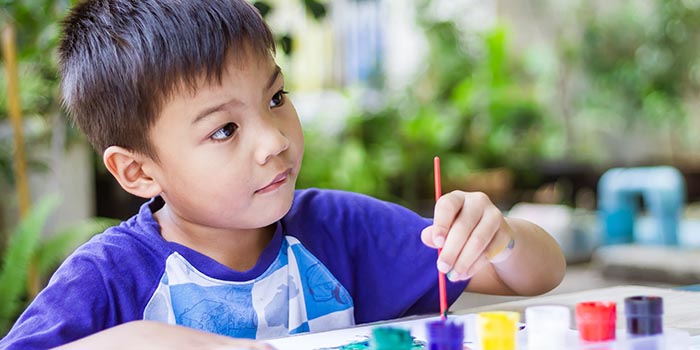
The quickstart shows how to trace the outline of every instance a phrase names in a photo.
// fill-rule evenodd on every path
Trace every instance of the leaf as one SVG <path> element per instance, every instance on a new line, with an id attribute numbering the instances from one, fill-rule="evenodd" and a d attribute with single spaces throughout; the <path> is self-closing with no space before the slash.
<path id="1" fill-rule="evenodd" d="M 272 9 L 268 2 L 264 1 L 254 1 L 253 6 L 259 11 L 260 15 L 264 18 L 269 14 Z"/>
<path id="2" fill-rule="evenodd" d="M 326 7 L 325 5 L 316 0 L 304 0 L 303 2 L 308 11 L 312 14 L 313 18 L 317 20 L 321 19 L 325 17 L 327 12 Z"/>
<path id="3" fill-rule="evenodd" d="M 40 242 L 41 233 L 51 212 L 58 206 L 59 198 L 56 194 L 41 198 L 39 202 L 35 204 L 21 221 L 11 236 L 5 253 L 4 262 L 0 271 L 0 330 L 15 316 L 20 304 L 20 300 L 24 294 L 28 268 Z"/>
<path id="4" fill-rule="evenodd" d="M 289 34 L 287 33 L 283 35 L 278 37 L 277 41 L 278 41 L 284 53 L 284 54 L 288 56 L 292 54 L 293 46 L 293 37 Z"/>

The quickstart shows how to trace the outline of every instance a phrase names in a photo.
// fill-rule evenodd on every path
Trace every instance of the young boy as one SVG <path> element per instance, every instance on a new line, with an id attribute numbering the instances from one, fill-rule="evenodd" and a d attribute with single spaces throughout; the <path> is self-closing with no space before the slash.
<path id="1" fill-rule="evenodd" d="M 481 193 L 450 192 L 435 205 L 434 220 L 423 218 L 402 207 L 358 194 L 318 189 L 294 190 L 304 148 L 301 126 L 273 57 L 275 48 L 272 34 L 255 9 L 243 0 L 89 0 L 77 6 L 67 18 L 59 50 L 65 106 L 97 150 L 101 152 L 107 169 L 127 192 L 149 199 L 135 216 L 95 237 L 72 253 L 0 343 L 2 349 L 43 349 L 68 344 L 67 348 L 196 348 L 239 347 L 266 349 L 266 345 L 253 341 L 309 331 L 320 331 L 414 314 L 438 312 L 437 269 L 448 274 L 448 302 L 453 303 L 464 290 L 482 293 L 532 295 L 548 291 L 560 283 L 566 264 L 556 242 L 543 230 L 528 222 L 503 217 L 500 211 Z"/>

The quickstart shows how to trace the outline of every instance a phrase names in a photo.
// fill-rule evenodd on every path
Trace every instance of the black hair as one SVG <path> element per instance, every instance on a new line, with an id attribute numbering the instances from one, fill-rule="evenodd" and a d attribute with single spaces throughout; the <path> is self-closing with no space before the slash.
<path id="1" fill-rule="evenodd" d="M 232 57 L 239 62 L 246 51 L 268 58 L 275 53 L 274 39 L 268 27 L 256 9 L 244 0 L 87 0 L 74 7 L 63 23 L 64 27 L 58 50 L 61 69 L 61 81 L 64 106 L 96 150 L 101 153 L 109 146 L 116 145 L 158 159 L 147 137 L 150 128 L 155 122 L 164 102 L 174 92 L 183 87 L 193 89 L 199 77 L 220 81 L 228 59 Z"/>

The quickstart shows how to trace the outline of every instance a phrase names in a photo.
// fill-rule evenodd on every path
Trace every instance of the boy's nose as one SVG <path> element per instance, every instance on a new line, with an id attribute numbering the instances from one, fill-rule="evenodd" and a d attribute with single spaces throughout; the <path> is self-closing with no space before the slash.
<path id="1" fill-rule="evenodd" d="M 268 118 L 264 118 L 258 131 L 257 134 L 252 136 L 256 139 L 255 159 L 260 165 L 267 163 L 272 158 L 278 155 L 288 149 L 290 145 L 290 141 L 286 136 L 280 124 Z"/>

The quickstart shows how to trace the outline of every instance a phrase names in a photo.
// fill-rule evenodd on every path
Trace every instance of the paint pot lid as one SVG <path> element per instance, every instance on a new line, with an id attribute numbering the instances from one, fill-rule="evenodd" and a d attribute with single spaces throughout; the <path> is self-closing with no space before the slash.
<path id="1" fill-rule="evenodd" d="M 517 322 L 518 324 L 520 314 L 518 312 L 506 311 L 492 311 L 488 312 L 482 312 L 477 314 L 477 321 L 480 337 L 514 337 L 517 331 Z"/>
<path id="2" fill-rule="evenodd" d="M 625 298 L 625 314 L 628 316 L 659 316 L 663 314 L 663 301 L 661 297 L 655 296 L 634 296 Z"/>
<path id="3" fill-rule="evenodd" d="M 568 307 L 557 305 L 539 305 L 537 306 L 531 306 L 525 309 L 525 314 L 526 322 L 529 328 L 539 328 L 551 330 L 553 329 L 557 330 L 569 328 L 570 320 L 570 311 Z"/>
<path id="4" fill-rule="evenodd" d="M 615 322 L 616 318 L 616 302 L 596 301 L 590 301 L 588 302 L 581 302 L 576 304 L 575 315 L 578 322 Z"/>
<path id="5" fill-rule="evenodd" d="M 596 301 L 594 302 L 581 302 L 576 305 L 576 318 L 580 339 L 587 341 L 603 341 L 610 340 L 615 338 L 616 317 L 616 304 L 613 302 L 606 302 Z"/>

